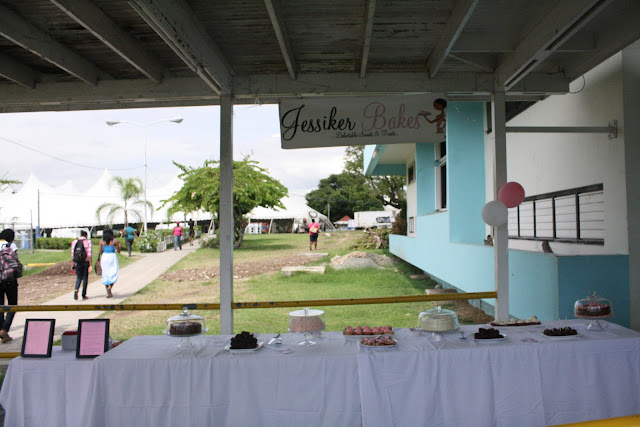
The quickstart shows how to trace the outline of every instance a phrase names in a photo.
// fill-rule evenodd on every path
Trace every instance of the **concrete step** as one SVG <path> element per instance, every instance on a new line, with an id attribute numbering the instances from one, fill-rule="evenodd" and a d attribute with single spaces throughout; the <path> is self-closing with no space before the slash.
<path id="1" fill-rule="evenodd" d="M 300 256 L 317 257 L 326 257 L 330 254 L 327 252 L 304 252 L 299 254 Z"/>
<path id="2" fill-rule="evenodd" d="M 318 274 L 325 274 L 325 266 L 286 266 L 281 268 L 281 274 L 284 276 L 291 276 L 295 272 L 304 272 Z"/>

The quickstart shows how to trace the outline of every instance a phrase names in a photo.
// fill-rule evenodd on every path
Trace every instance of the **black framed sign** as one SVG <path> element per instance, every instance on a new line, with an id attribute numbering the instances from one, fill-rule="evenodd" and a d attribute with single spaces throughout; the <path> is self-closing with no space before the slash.
<path id="1" fill-rule="evenodd" d="M 21 357 L 51 357 L 55 324 L 55 319 L 26 319 L 24 336 L 22 344 Z"/>
<path id="2" fill-rule="evenodd" d="M 78 322 L 78 333 L 76 351 L 76 358 L 94 358 L 105 353 L 108 349 L 109 327 L 110 319 L 85 319 Z"/>

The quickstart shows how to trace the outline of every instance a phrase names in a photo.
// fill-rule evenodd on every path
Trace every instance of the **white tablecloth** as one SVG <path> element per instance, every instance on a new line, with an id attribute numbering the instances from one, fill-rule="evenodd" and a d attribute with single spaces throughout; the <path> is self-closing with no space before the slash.
<path id="1" fill-rule="evenodd" d="M 361 424 L 361 415 L 356 355 L 358 348 L 356 343 L 345 344 L 344 338 L 336 334 L 326 334 L 319 344 L 313 347 L 304 347 L 296 345 L 302 336 L 289 334 L 284 337 L 284 346 L 266 346 L 260 350 L 237 354 L 224 350 L 231 336 L 201 337 L 191 338 L 197 348 L 184 351 L 177 349 L 178 339 L 162 336 L 133 338 L 95 360 L 90 396 L 84 420 L 86 425 L 107 426 L 137 425 L 142 426 L 250 426 L 357 426 Z M 273 334 L 260 339 L 266 341 Z"/>
<path id="2" fill-rule="evenodd" d="M 398 347 L 382 350 L 361 347 L 356 339 L 346 339 L 338 332 L 325 333 L 314 347 L 297 346 L 300 335 L 283 334 L 285 344 L 240 354 L 225 351 L 230 336 L 204 336 L 193 338 L 194 350 L 177 350 L 179 340 L 164 336 L 136 337 L 95 359 L 76 360 L 74 352 L 63 352 L 56 346 L 50 359 L 14 359 L 9 366 L 0 395 L 0 402 L 6 410 L 6 426 L 149 426 L 272 425 L 391 426 L 420 425 L 439 426 L 542 426 L 640 414 L 640 334 L 604 321 L 606 332 L 585 331 L 586 322 L 578 320 L 569 322 L 582 336 L 567 340 L 552 340 L 537 333 L 545 327 L 502 328 L 508 339 L 493 343 L 478 343 L 471 339 L 459 340 L 459 333 L 445 334 L 444 340 L 434 341 L 431 335 L 397 329 Z M 466 335 L 477 330 L 479 326 L 463 326 Z M 265 342 L 273 335 L 260 337 Z"/>
<path id="3" fill-rule="evenodd" d="M 431 334 L 418 335 L 407 330 L 398 331 L 398 349 L 361 351 L 358 356 L 363 422 L 367 426 L 397 426 L 418 425 L 441 426 L 542 426 L 640 414 L 640 334 L 604 321 L 607 332 L 585 331 L 586 322 L 577 320 L 569 322 L 580 334 L 579 338 L 559 340 L 545 337 L 539 334 L 545 327 L 522 327 L 500 328 L 508 337 L 500 342 L 477 342 L 472 339 L 461 340 L 459 332 L 444 334 L 444 340 L 435 341 Z M 478 326 L 463 326 L 466 335 L 478 330 Z"/>
<path id="4" fill-rule="evenodd" d="M 25 358 L 19 357 L 12 360 L 7 370 L 0 395 L 0 403 L 6 411 L 4 426 L 83 426 L 81 419 L 83 407 L 86 401 L 91 374 L 93 359 L 76 359 L 74 351 L 62 351 L 61 347 L 53 346 L 52 358 Z"/>

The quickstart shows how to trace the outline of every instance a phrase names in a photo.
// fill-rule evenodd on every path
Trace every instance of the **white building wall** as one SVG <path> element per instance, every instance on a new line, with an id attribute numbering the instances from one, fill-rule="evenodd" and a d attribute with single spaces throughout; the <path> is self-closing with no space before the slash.
<path id="1" fill-rule="evenodd" d="M 552 192 L 599 183 L 604 183 L 605 246 L 561 243 L 550 243 L 556 254 L 567 255 L 590 254 L 628 254 L 626 211 L 624 127 L 621 54 L 619 53 L 570 84 L 571 94 L 552 96 L 534 105 L 509 122 L 506 126 L 605 126 L 614 119 L 618 121 L 618 138 L 609 139 L 607 134 L 561 133 L 507 133 L 507 180 L 519 182 L 524 188 L 527 196 Z M 510 248 L 541 251 L 541 243 L 537 241 L 510 240 Z M 492 164 L 487 160 L 487 189 L 491 188 Z M 490 154 L 491 148 L 488 137 L 485 143 L 486 153 Z M 496 197 L 487 191 L 489 200 Z M 493 158 L 487 154 L 486 160 Z"/>

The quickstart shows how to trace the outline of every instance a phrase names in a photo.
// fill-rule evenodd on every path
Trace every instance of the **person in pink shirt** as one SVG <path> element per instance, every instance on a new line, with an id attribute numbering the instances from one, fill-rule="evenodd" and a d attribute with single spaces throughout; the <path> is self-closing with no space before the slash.
<path id="1" fill-rule="evenodd" d="M 173 230 L 174 242 L 174 250 L 178 249 L 182 250 L 181 242 L 181 238 L 183 230 L 183 228 L 181 227 L 179 222 L 176 222 L 176 228 L 175 226 Z"/>

